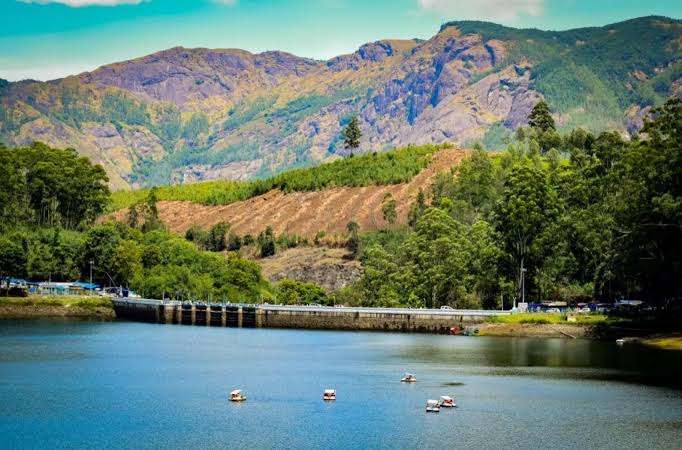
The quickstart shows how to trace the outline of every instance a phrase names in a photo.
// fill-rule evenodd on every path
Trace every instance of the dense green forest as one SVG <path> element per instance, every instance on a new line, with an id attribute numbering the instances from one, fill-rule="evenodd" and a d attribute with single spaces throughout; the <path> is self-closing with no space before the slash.
<path id="1" fill-rule="evenodd" d="M 0 143 L 0 165 L 2 172 L 0 179 L 0 224 L 29 224 L 37 226 L 54 226 L 59 225 L 70 230 L 85 222 L 91 222 L 103 212 L 107 205 L 109 197 L 109 190 L 106 184 L 108 179 L 102 167 L 92 165 L 87 158 L 78 156 L 74 149 L 58 150 L 39 143 L 26 147 L 10 149 Z"/>
<path id="2" fill-rule="evenodd" d="M 502 298 L 507 309 L 521 297 L 521 285 L 525 281 L 526 298 L 575 300 L 640 298 L 666 306 L 682 297 L 682 101 L 673 99 L 657 110 L 638 138 L 627 142 L 617 133 L 603 133 L 596 136 L 579 129 L 564 136 L 557 135 L 552 121 L 537 120 L 531 127 L 519 130 L 516 140 L 501 157 L 492 158 L 479 147 L 454 172 L 440 175 L 433 184 L 429 204 L 421 194 L 410 211 L 408 228 L 388 230 L 363 235 L 361 255 L 364 273 L 360 282 L 340 293 L 342 302 L 376 306 L 439 306 L 500 308 Z"/>
<path id="3" fill-rule="evenodd" d="M 376 153 L 338 160 L 331 163 L 303 169 L 291 170 L 267 179 L 242 182 L 220 181 L 171 186 L 161 186 L 154 189 L 159 200 L 184 200 L 209 205 L 224 205 L 256 196 L 276 188 L 286 192 L 301 191 L 312 191 L 339 186 L 362 186 L 395 184 L 408 181 L 428 165 L 431 154 L 449 145 L 425 145 L 423 146 L 410 146 L 390 152 Z M 148 195 L 149 190 L 144 189 L 135 191 L 121 191 L 113 193 L 113 202 L 112 209 L 116 210 L 136 204 Z"/>
<path id="4" fill-rule="evenodd" d="M 0 145 L 0 167 L 4 168 L 0 182 L 0 276 L 24 277 L 35 280 L 72 281 L 89 279 L 91 266 L 93 280 L 103 285 L 130 287 L 145 296 L 154 298 L 169 297 L 181 299 L 196 298 L 211 298 L 249 301 L 272 296 L 272 289 L 262 277 L 258 265 L 243 258 L 237 253 L 226 256 L 199 250 L 195 245 L 167 232 L 158 218 L 153 192 L 135 208 L 140 215 L 127 223 L 111 223 L 95 224 L 95 219 L 107 208 L 110 198 L 103 169 L 78 156 L 74 150 L 53 149 L 43 144 L 35 144 L 29 147 L 10 149 Z"/>

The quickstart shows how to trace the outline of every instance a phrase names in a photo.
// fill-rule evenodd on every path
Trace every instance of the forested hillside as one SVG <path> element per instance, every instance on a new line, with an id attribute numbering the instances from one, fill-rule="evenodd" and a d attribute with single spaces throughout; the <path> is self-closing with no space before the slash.
<path id="1" fill-rule="evenodd" d="M 149 190 L 120 221 L 93 225 L 95 213 L 105 209 L 109 198 L 102 169 L 77 156 L 73 151 L 52 149 L 39 143 L 27 148 L 0 148 L 0 158 L 11 174 L 0 185 L 0 275 L 59 280 L 85 277 L 92 261 L 96 281 L 133 287 L 151 298 L 166 295 L 181 298 L 323 302 L 385 306 L 499 308 L 502 299 L 509 308 L 513 299 L 560 299 L 572 302 L 595 299 L 636 298 L 650 301 L 666 312 L 679 312 L 682 290 L 682 100 L 672 99 L 651 113 L 654 120 L 646 122 L 638 139 L 627 141 L 616 131 L 593 134 L 581 129 L 559 134 L 546 104 L 538 103 L 529 116 L 530 126 L 518 129 L 506 151 L 492 156 L 479 146 L 452 169 L 431 178 L 429 190 L 415 192 L 403 223 L 393 194 L 385 192 L 376 207 L 383 220 L 376 229 L 364 229 L 349 215 L 341 236 L 302 237 L 272 228 L 282 215 L 272 209 L 258 234 L 240 234 L 230 223 L 219 222 L 207 229 L 190 227 L 183 238 L 166 232 L 158 207 L 157 189 Z M 360 259 L 362 279 L 331 296 L 314 285 L 284 281 L 273 289 L 262 279 L 258 265 L 241 257 L 243 251 L 265 258 L 292 246 L 325 245 L 347 246 L 348 257 Z M 416 172 L 429 154 L 433 161 L 455 150 L 422 147 L 366 156 L 280 177 L 282 190 L 292 181 L 292 189 L 319 189 L 323 195 L 339 183 L 353 183 L 373 173 L 367 180 L 392 182 L 378 170 L 396 162 Z M 323 183 L 315 187 L 306 173 L 317 173 Z M 349 169 L 330 173 L 329 167 Z M 391 186 L 375 186 L 382 192 Z"/>
<path id="2" fill-rule="evenodd" d="M 91 72 L 49 82 L 0 82 L 0 141 L 9 146 L 25 146 L 37 140 L 58 148 L 73 148 L 105 168 L 112 189 L 212 180 L 266 178 L 285 169 L 304 167 L 347 156 L 350 151 L 342 146 L 341 129 L 356 115 L 363 135 L 359 152 L 375 152 L 409 145 L 449 143 L 466 146 L 480 140 L 485 148 L 503 149 L 518 127 L 525 124 L 532 106 L 543 98 L 550 104 L 560 132 L 580 127 L 595 133 L 607 130 L 636 133 L 651 108 L 682 92 L 682 23 L 665 17 L 645 17 L 607 26 L 555 32 L 509 28 L 485 22 L 451 22 L 429 40 L 384 40 L 362 45 L 355 53 L 320 62 L 280 52 L 253 54 L 241 50 L 173 48 L 134 60 L 107 65 Z"/>
<path id="3" fill-rule="evenodd" d="M 667 310 L 681 312 L 682 289 L 682 101 L 675 99 L 654 111 L 655 120 L 645 125 L 641 139 L 627 142 L 618 133 L 608 132 L 594 135 L 579 129 L 562 136 L 556 148 L 543 150 L 543 142 L 554 134 L 552 119 L 535 116 L 535 126 L 525 130 L 498 160 L 479 148 L 451 173 L 438 177 L 432 187 L 430 203 L 418 197 L 410 212 L 409 227 L 384 230 L 366 235 L 361 242 L 364 274 L 359 284 L 345 291 L 349 301 L 369 305 L 453 306 L 499 308 L 502 298 L 507 308 L 522 296 L 524 282 L 527 300 L 557 299 L 572 301 L 597 299 L 638 298 L 651 301 Z"/>

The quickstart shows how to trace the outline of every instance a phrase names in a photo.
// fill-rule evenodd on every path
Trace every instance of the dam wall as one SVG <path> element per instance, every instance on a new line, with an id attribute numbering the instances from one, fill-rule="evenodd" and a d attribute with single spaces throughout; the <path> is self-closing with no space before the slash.
<path id="1" fill-rule="evenodd" d="M 482 322 L 493 315 L 507 315 L 509 311 L 467 310 L 444 310 L 393 308 L 366 308 L 344 307 L 258 305 L 214 304 L 138 299 L 113 299 L 114 309 L 118 318 L 156 323 L 208 326 L 255 328 L 291 328 L 314 329 L 392 331 L 434 333 L 449 333 L 451 328 L 467 326 Z"/>

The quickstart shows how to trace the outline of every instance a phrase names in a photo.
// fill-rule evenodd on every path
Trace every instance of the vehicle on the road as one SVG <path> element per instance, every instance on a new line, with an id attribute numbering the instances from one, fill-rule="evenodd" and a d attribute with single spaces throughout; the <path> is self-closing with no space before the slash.
<path id="1" fill-rule="evenodd" d="M 445 305 L 444 305 L 439 308 L 442 310 L 453 310 L 453 308 L 449 306 Z"/>

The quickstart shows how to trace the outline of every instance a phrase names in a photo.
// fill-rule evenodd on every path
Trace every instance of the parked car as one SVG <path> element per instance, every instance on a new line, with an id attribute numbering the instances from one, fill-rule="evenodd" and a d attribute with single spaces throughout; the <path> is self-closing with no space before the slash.
<path id="1" fill-rule="evenodd" d="M 439 308 L 442 310 L 453 310 L 453 308 L 449 306 L 445 305 L 444 305 Z"/>
<path id="2" fill-rule="evenodd" d="M 550 308 L 545 312 L 550 313 L 560 313 L 561 311 L 557 308 Z"/>

